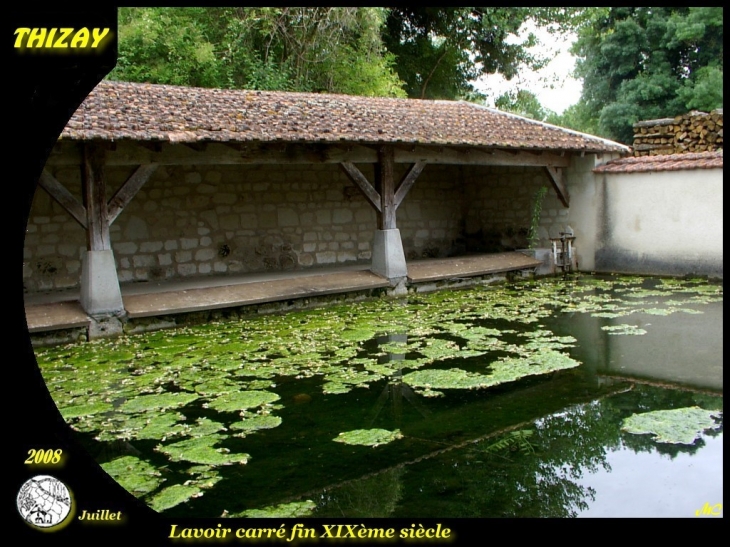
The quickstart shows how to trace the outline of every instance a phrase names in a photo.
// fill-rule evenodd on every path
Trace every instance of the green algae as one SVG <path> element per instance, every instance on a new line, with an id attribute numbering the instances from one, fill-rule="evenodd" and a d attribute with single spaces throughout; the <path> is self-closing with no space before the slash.
<path id="1" fill-rule="evenodd" d="M 189 428 L 184 422 L 185 416 L 178 413 L 164 413 L 160 414 L 145 413 L 141 415 L 117 421 L 113 420 L 108 423 L 108 427 L 103 430 L 96 436 L 96 440 L 105 441 L 117 439 L 130 440 L 165 440 L 169 438 L 186 434 Z M 126 416 L 118 414 L 119 419 Z"/>
<path id="2" fill-rule="evenodd" d="M 696 406 L 669 410 L 663 410 L 633 415 L 623 420 L 622 431 L 634 434 L 653 434 L 655 442 L 662 443 L 682 444 L 691 445 L 699 438 L 705 430 L 719 428 L 720 424 L 716 423 L 713 417 L 721 416 L 721 412 L 717 410 L 706 410 Z"/>
<path id="3" fill-rule="evenodd" d="M 199 395 L 193 393 L 177 392 L 169 392 L 150 395 L 142 395 L 128 400 L 121 405 L 119 409 L 121 412 L 130 413 L 157 411 L 182 407 L 199 398 Z"/>
<path id="4" fill-rule="evenodd" d="M 271 429 L 277 427 L 282 424 L 282 420 L 279 416 L 265 415 L 255 415 L 250 417 L 246 417 L 243 421 L 235 422 L 230 425 L 229 429 L 236 431 L 250 432 L 263 429 Z"/>
<path id="5" fill-rule="evenodd" d="M 389 431 L 384 429 L 359 429 L 340 433 L 333 441 L 351 445 L 355 445 L 375 447 L 392 442 L 403 437 L 400 430 Z"/>
<path id="6" fill-rule="evenodd" d="M 222 435 L 210 435 L 205 437 L 196 437 L 170 444 L 164 445 L 159 445 L 154 449 L 166 455 L 171 461 L 178 462 L 182 461 L 211 466 L 215 466 L 239 464 L 246 464 L 250 458 L 250 454 L 240 453 L 232 453 L 224 448 L 215 448 L 212 446 L 224 438 Z"/>
<path id="7" fill-rule="evenodd" d="M 248 454 L 229 454 L 224 447 L 226 439 L 254 435 L 282 424 L 282 417 L 269 415 L 280 396 L 273 391 L 288 380 L 318 378 L 323 393 L 333 395 L 345 393 L 403 373 L 402 381 L 423 397 L 449 397 L 451 389 L 484 389 L 523 378 L 580 366 L 565 351 L 576 344 L 574 337 L 559 337 L 540 325 L 541 319 L 562 314 L 589 314 L 600 317 L 621 317 L 636 313 L 666 315 L 677 312 L 703 313 L 691 308 L 722 300 L 722 289 L 699 280 L 662 283 L 652 290 L 642 289 L 643 278 L 600 280 L 582 276 L 573 279 L 522 283 L 517 286 L 486 287 L 416 296 L 411 302 L 383 299 L 327 309 L 241 319 L 41 350 L 36 355 L 54 401 L 73 428 L 102 441 L 158 440 L 157 451 L 171 462 L 189 462 L 207 470 L 248 460 Z M 603 329 L 612 334 L 643 334 L 642 329 L 619 325 Z M 403 334 L 407 342 L 377 343 L 385 335 Z M 457 368 L 448 368 L 453 359 L 469 362 Z M 192 417 L 206 415 L 189 423 L 180 411 Z"/>
<path id="8" fill-rule="evenodd" d="M 488 377 L 482 374 L 468 372 L 457 368 L 445 370 L 420 370 L 409 373 L 403 376 L 402 381 L 414 387 L 424 388 L 428 390 L 435 389 L 471 389 L 487 387 L 490 385 Z"/>
<path id="9" fill-rule="evenodd" d="M 227 429 L 222 423 L 211 420 L 207 418 L 198 418 L 194 426 L 192 426 L 186 429 L 185 434 L 192 437 L 203 437 L 216 434 Z"/>
<path id="10" fill-rule="evenodd" d="M 220 412 L 239 412 L 247 409 L 254 408 L 277 401 L 280 397 L 275 393 L 264 391 L 239 391 L 241 392 L 225 393 L 218 397 L 207 403 L 207 407 L 214 409 Z"/>
<path id="11" fill-rule="evenodd" d="M 301 501 L 282 504 L 244 511 L 240 513 L 227 515 L 228 517 L 235 518 L 297 518 L 309 516 L 316 508 L 316 504 L 310 500 Z"/>
<path id="12" fill-rule="evenodd" d="M 611 335 L 645 335 L 647 331 L 634 325 L 626 324 L 619 324 L 621 325 L 605 326 L 601 327 L 602 330 L 607 331 Z"/>
<path id="13" fill-rule="evenodd" d="M 141 496 L 149 493 L 157 489 L 164 480 L 161 476 L 161 473 L 152 465 L 145 461 L 133 456 L 124 456 L 102 464 L 101 466 L 104 470 L 109 475 L 124 488 L 132 494 L 136 496 Z"/>
<path id="14" fill-rule="evenodd" d="M 160 512 L 166 510 L 188 501 L 192 498 L 203 496 L 200 487 L 189 485 L 177 484 L 166 488 L 151 498 L 148 503 L 153 510 Z"/>
<path id="15" fill-rule="evenodd" d="M 60 409 L 61 414 L 66 420 L 83 416 L 102 414 L 113 410 L 115 408 L 110 403 L 102 402 L 92 403 L 69 406 Z"/>

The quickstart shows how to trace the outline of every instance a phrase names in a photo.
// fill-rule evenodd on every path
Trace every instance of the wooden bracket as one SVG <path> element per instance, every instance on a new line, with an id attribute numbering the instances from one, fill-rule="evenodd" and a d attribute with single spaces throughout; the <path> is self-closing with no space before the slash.
<path id="1" fill-rule="evenodd" d="M 47 171 L 44 169 L 39 180 L 39 185 L 57 202 L 85 229 L 87 228 L 87 215 L 86 208 L 56 179 Z"/>
<path id="2" fill-rule="evenodd" d="M 340 165 L 343 170 L 354 184 L 360 189 L 369 202 L 375 209 L 377 213 L 381 213 L 381 196 L 357 167 L 351 162 L 341 162 Z"/>
<path id="3" fill-rule="evenodd" d="M 111 225 L 121 212 L 148 180 L 158 167 L 156 163 L 149 164 L 140 166 L 134 173 L 117 191 L 108 204 L 108 222 Z"/>
<path id="4" fill-rule="evenodd" d="M 569 195 L 563 179 L 563 173 L 562 169 L 550 166 L 546 166 L 545 169 L 552 185 L 560 201 L 566 208 L 569 207 Z"/>

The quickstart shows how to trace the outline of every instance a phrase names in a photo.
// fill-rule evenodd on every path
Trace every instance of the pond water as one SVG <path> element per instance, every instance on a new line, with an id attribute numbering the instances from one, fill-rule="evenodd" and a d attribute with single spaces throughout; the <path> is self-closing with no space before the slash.
<path id="1" fill-rule="evenodd" d="M 722 395 L 722 285 L 704 280 L 581 275 L 378 300 L 283 315 L 245 316 L 223 322 L 35 351 L 47 386 L 62 414 L 103 468 L 130 492 L 167 517 L 459 517 L 690 516 L 723 502 Z"/>

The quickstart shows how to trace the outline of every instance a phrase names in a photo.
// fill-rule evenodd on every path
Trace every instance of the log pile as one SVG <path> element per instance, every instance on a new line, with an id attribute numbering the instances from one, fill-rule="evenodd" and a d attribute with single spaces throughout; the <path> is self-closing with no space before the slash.
<path id="1" fill-rule="evenodd" d="M 633 125 L 634 131 L 634 156 L 661 155 L 667 154 L 690 153 L 721 150 L 723 146 L 723 110 L 719 109 L 708 113 L 696 111 L 670 118 L 642 121 Z"/>

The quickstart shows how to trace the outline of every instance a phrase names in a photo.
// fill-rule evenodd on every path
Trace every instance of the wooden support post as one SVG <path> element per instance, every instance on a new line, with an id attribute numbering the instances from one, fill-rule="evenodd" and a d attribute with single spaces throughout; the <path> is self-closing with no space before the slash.
<path id="1" fill-rule="evenodd" d="M 89 329 L 89 338 L 96 337 L 112 331 L 121 333 L 122 327 L 117 317 L 125 314 L 113 253 L 111 248 L 104 168 L 105 149 L 92 145 L 83 147 L 83 193 L 85 201 L 87 217 L 87 237 L 88 251 L 82 259 L 80 302 L 83 309 L 94 318 Z"/>
<path id="2" fill-rule="evenodd" d="M 103 169 L 104 161 L 104 149 L 94 146 L 85 146 L 84 153 L 83 185 L 87 216 L 87 232 L 88 250 L 93 251 L 111 249 L 109 230 L 108 212 L 106 198 L 106 187 Z"/>
<path id="3" fill-rule="evenodd" d="M 562 169 L 549 166 L 545 166 L 545 169 L 548 175 L 550 181 L 560 201 L 566 208 L 569 207 L 569 197 L 567 189 L 564 183 Z"/>
<path id="4" fill-rule="evenodd" d="M 392 146 L 381 146 L 378 150 L 378 162 L 375 169 L 376 189 L 380 195 L 381 210 L 378 216 L 378 229 L 383 230 L 396 229 L 396 213 L 395 194 L 394 171 L 394 151 Z"/>

